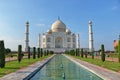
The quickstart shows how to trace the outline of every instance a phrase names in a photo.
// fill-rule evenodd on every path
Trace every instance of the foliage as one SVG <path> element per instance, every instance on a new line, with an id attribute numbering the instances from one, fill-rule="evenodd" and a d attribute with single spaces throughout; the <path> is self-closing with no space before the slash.
<path id="1" fill-rule="evenodd" d="M 37 48 L 33 47 L 33 59 L 37 58 L 36 57 L 36 49 Z"/>
<path id="2" fill-rule="evenodd" d="M 79 48 L 77 48 L 76 51 L 76 56 L 79 56 Z"/>
<path id="3" fill-rule="evenodd" d="M 83 56 L 83 47 L 81 50 L 81 56 L 83 59 L 84 54 Z"/>
<path id="4" fill-rule="evenodd" d="M 49 50 L 47 50 L 47 54 L 46 55 L 50 54 L 49 53 Z"/>
<path id="5" fill-rule="evenodd" d="M 5 50 L 4 45 L 4 41 L 0 41 L 0 68 L 4 68 L 5 66 Z"/>
<path id="6" fill-rule="evenodd" d="M 46 56 L 46 50 L 44 50 L 44 56 Z"/>
<path id="7" fill-rule="evenodd" d="M 11 52 L 11 49 L 7 48 L 6 47 L 5 52 L 7 54 Z"/>
<path id="8" fill-rule="evenodd" d="M 116 52 L 117 54 L 118 52 L 118 46 L 115 46 L 114 49 Z"/>
<path id="9" fill-rule="evenodd" d="M 118 42 L 118 60 L 120 64 L 120 39 Z"/>
<path id="10" fill-rule="evenodd" d="M 22 45 L 18 45 L 18 61 L 20 64 L 22 57 L 22 53 L 21 55 L 22 51 Z"/>
<path id="11" fill-rule="evenodd" d="M 101 48 L 101 59 L 104 63 L 105 59 L 105 51 L 104 53 L 105 49 L 104 51 L 104 45 L 102 43 Z"/>
<path id="12" fill-rule="evenodd" d="M 91 54 L 92 52 L 92 59 L 94 59 L 94 50 L 92 50 Z"/>
<path id="13" fill-rule="evenodd" d="M 85 53 L 85 58 L 87 58 L 87 51 L 83 52 Z"/>
<path id="14" fill-rule="evenodd" d="M 28 59 L 30 59 L 30 47 L 28 47 Z"/>
<path id="15" fill-rule="evenodd" d="M 40 57 L 40 48 L 36 49 L 39 50 L 37 52 L 39 53 L 37 54 L 39 59 Z"/>
<path id="16" fill-rule="evenodd" d="M 50 54 L 54 54 L 54 51 L 50 51 Z"/>

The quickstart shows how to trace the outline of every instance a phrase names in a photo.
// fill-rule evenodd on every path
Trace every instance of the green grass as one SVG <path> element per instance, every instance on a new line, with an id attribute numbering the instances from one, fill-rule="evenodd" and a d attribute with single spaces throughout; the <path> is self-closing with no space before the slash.
<path id="1" fill-rule="evenodd" d="M 118 58 L 118 53 L 111 53 L 110 52 L 109 57 L 114 58 Z"/>
<path id="2" fill-rule="evenodd" d="M 15 72 L 16 70 L 24 68 L 31 64 L 35 63 L 36 62 L 47 58 L 51 56 L 50 54 L 49 56 L 46 56 L 41 58 L 31 59 L 33 58 L 29 59 L 22 59 L 21 63 L 19 65 L 18 61 L 16 61 L 6 62 L 6 64 L 5 68 L 0 68 L 0 77 L 1 77 L 12 72 Z"/>
<path id="3" fill-rule="evenodd" d="M 98 65 L 98 66 L 106 68 L 117 72 L 120 71 L 120 63 L 116 62 L 108 61 L 102 62 L 101 59 L 95 59 L 87 58 L 83 58 L 75 56 L 71 56 L 73 57 L 84 61 L 88 62 L 92 64 Z"/>
<path id="4" fill-rule="evenodd" d="M 13 57 L 17 57 L 18 55 L 18 53 L 14 53 L 13 52 L 6 54 L 5 58 L 6 56 L 6 58 L 10 58 L 12 54 Z M 27 56 L 28 54 L 29 53 L 25 53 L 24 51 L 24 56 Z"/>

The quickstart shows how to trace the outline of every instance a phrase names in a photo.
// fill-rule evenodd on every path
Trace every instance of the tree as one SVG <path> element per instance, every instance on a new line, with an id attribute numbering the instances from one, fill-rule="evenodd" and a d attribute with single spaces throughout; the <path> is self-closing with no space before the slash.
<path id="1" fill-rule="evenodd" d="M 83 59 L 83 47 L 81 50 L 81 56 Z"/>
<path id="2" fill-rule="evenodd" d="M 30 47 L 28 47 L 28 59 L 30 59 Z"/>
<path id="3" fill-rule="evenodd" d="M 22 53 L 21 55 L 22 51 L 22 45 L 18 45 L 18 61 L 20 64 L 22 57 Z"/>
<path id="4" fill-rule="evenodd" d="M 91 54 L 92 52 L 92 59 L 94 59 L 94 50 L 92 50 Z"/>
<path id="5" fill-rule="evenodd" d="M 11 49 L 7 48 L 6 47 L 5 52 L 7 54 L 11 52 Z"/>
<path id="6" fill-rule="evenodd" d="M 104 47 L 104 45 L 102 43 L 101 48 L 101 59 L 104 63 L 105 59 L 105 55 L 104 50 L 105 52 Z"/>
<path id="7" fill-rule="evenodd" d="M 54 54 L 54 51 L 50 51 L 50 54 Z"/>
<path id="8" fill-rule="evenodd" d="M 44 50 L 44 56 L 46 56 L 46 50 Z"/>
<path id="9" fill-rule="evenodd" d="M 37 58 L 36 57 L 36 49 L 37 48 L 33 47 L 33 59 Z"/>
<path id="10" fill-rule="evenodd" d="M 118 42 L 118 60 L 120 64 L 120 39 Z"/>
<path id="11" fill-rule="evenodd" d="M 38 48 L 38 58 L 40 58 L 40 48 Z"/>
<path id="12" fill-rule="evenodd" d="M 79 48 L 77 48 L 76 51 L 76 56 L 79 56 Z"/>
<path id="13" fill-rule="evenodd" d="M 43 52 L 42 47 L 40 51 L 41 53 L 41 58 L 43 56 Z"/>
<path id="14" fill-rule="evenodd" d="M 80 56 L 80 49 L 78 47 L 78 56 Z"/>
<path id="15" fill-rule="evenodd" d="M 87 58 L 87 51 L 85 51 L 85 58 Z"/>
<path id="16" fill-rule="evenodd" d="M 5 66 L 5 52 L 4 41 L 0 41 L 0 68 L 4 68 Z"/>
<path id="17" fill-rule="evenodd" d="M 50 53 L 48 49 L 47 52 L 47 57 L 49 53 Z"/>

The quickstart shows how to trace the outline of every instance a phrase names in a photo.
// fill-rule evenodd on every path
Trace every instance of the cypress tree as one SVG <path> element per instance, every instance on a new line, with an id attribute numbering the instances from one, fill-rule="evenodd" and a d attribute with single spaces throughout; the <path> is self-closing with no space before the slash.
<path id="1" fill-rule="evenodd" d="M 33 59 L 37 58 L 36 57 L 36 49 L 37 48 L 33 47 Z"/>
<path id="2" fill-rule="evenodd" d="M 73 50 L 73 56 L 75 56 L 75 50 Z"/>
<path id="3" fill-rule="evenodd" d="M 92 52 L 92 59 L 94 59 L 94 50 L 92 50 L 91 54 Z"/>
<path id="4" fill-rule="evenodd" d="M 5 66 L 5 52 L 4 41 L 0 41 L 0 68 L 4 68 Z"/>
<path id="5" fill-rule="evenodd" d="M 118 42 L 118 60 L 120 64 L 120 39 Z"/>
<path id="6" fill-rule="evenodd" d="M 28 59 L 30 59 L 30 47 L 28 47 Z"/>
<path id="7" fill-rule="evenodd" d="M 40 48 L 38 48 L 38 58 L 40 58 Z"/>
<path id="8" fill-rule="evenodd" d="M 81 50 L 81 56 L 83 59 L 83 47 Z"/>
<path id="9" fill-rule="evenodd" d="M 43 56 L 43 52 L 42 47 L 40 51 L 41 53 L 41 58 Z"/>
<path id="10" fill-rule="evenodd" d="M 78 47 L 78 56 L 80 56 L 80 49 Z"/>
<path id="11" fill-rule="evenodd" d="M 87 51 L 85 51 L 85 58 L 87 58 Z"/>
<path id="12" fill-rule="evenodd" d="M 47 57 L 49 53 L 49 50 L 47 50 Z"/>
<path id="13" fill-rule="evenodd" d="M 78 56 L 78 49 L 76 49 L 75 54 L 75 56 Z"/>
<path id="14" fill-rule="evenodd" d="M 20 64 L 22 57 L 22 45 L 18 45 L 18 61 Z"/>
<path id="15" fill-rule="evenodd" d="M 102 43 L 101 48 L 101 59 L 104 63 L 105 59 L 105 55 L 104 50 L 104 45 Z"/>
<path id="16" fill-rule="evenodd" d="M 46 56 L 46 50 L 44 50 L 44 56 Z"/>

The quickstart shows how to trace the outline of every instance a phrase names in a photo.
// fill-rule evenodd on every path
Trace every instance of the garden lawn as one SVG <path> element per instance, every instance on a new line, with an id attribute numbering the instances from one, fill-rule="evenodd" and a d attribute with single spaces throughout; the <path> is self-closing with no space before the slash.
<path id="1" fill-rule="evenodd" d="M 95 65 L 109 69 L 117 72 L 120 72 L 120 63 L 111 61 L 108 61 L 102 62 L 101 59 L 97 59 L 87 58 L 83 58 L 76 56 L 72 56 L 72 57 L 85 61 Z"/>
<path id="2" fill-rule="evenodd" d="M 113 53 L 109 54 L 109 57 L 114 58 L 118 58 L 118 53 Z"/>
<path id="3" fill-rule="evenodd" d="M 51 56 L 52 55 L 47 55 L 49 56 L 45 56 L 41 58 L 32 59 L 34 58 L 28 59 L 22 59 L 22 60 L 19 64 L 18 61 L 16 61 L 6 62 L 6 64 L 5 68 L 0 68 L 0 77 L 1 77 L 12 72 L 15 72 L 16 70 L 24 68 L 31 64 L 35 63 L 36 62 L 47 58 Z"/>

